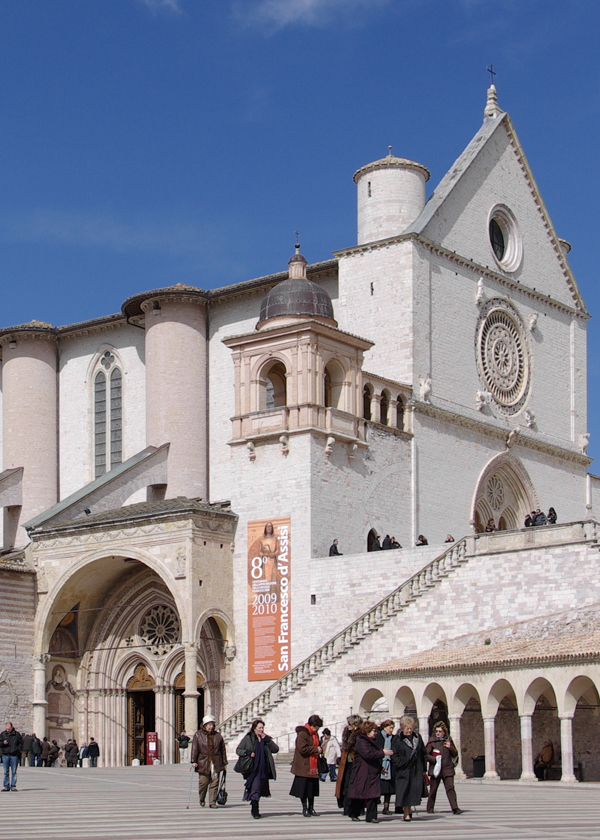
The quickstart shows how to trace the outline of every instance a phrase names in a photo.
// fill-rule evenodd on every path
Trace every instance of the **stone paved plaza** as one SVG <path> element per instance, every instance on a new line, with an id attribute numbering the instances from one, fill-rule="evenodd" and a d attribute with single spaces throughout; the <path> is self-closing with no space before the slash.
<path id="1" fill-rule="evenodd" d="M 600 820 L 600 785 L 565 787 L 553 784 L 525 785 L 507 782 L 479 784 L 469 782 L 457 785 L 459 803 L 466 813 L 453 817 L 442 794 L 439 801 L 440 812 L 429 816 L 421 809 L 411 824 L 405 824 L 400 817 L 383 818 L 379 825 L 352 823 L 338 814 L 330 781 L 322 785 L 318 808 L 322 817 L 306 819 L 299 814 L 299 802 L 288 795 L 291 777 L 286 767 L 278 767 L 279 779 L 272 786 L 272 797 L 260 803 L 264 818 L 257 822 L 250 818 L 249 806 L 241 801 L 242 779 L 232 772 L 228 780 L 229 800 L 225 809 L 199 808 L 195 777 L 190 809 L 186 810 L 191 771 L 177 765 L 165 767 L 72 770 L 36 768 L 19 769 L 19 791 L 0 796 L 0 837 L 37 839 L 104 838 L 130 840 L 172 837 L 176 840 L 209 838 L 270 837 L 300 838 L 395 837 L 405 834 L 413 838 L 444 838 L 448 840 L 503 840 L 509 838 L 527 839 L 587 840 L 598 835 Z"/>

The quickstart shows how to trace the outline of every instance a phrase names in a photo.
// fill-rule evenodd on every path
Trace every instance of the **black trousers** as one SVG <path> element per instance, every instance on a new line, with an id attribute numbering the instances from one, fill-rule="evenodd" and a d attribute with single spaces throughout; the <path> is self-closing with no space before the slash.
<path id="1" fill-rule="evenodd" d="M 370 799 L 366 800 L 366 821 L 368 822 L 373 820 L 377 818 L 377 807 L 379 798 L 374 799 Z"/>
<path id="2" fill-rule="evenodd" d="M 430 791 L 427 803 L 427 811 L 433 811 L 435 803 L 436 796 L 440 782 L 443 782 L 451 809 L 454 811 L 458 808 L 457 800 L 454 785 L 454 775 L 441 777 L 430 777 Z"/>

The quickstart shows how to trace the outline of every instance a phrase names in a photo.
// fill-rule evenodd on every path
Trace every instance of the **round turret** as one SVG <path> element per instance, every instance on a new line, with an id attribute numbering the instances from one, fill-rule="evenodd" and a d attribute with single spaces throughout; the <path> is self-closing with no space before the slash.
<path id="1" fill-rule="evenodd" d="M 289 261 L 289 275 L 287 279 L 272 288 L 261 304 L 259 321 L 256 328 L 261 329 L 267 324 L 272 327 L 274 318 L 280 322 L 284 320 L 314 319 L 336 326 L 332 302 L 326 290 L 317 283 L 307 278 L 306 270 L 307 262 L 303 255 L 299 251 L 300 246 L 296 244 L 296 251 Z"/>
<path id="2" fill-rule="evenodd" d="M 354 175 L 354 180 L 357 185 L 358 245 L 398 235 L 407 229 L 419 216 L 425 205 L 425 185 L 430 176 L 428 169 L 416 162 L 392 156 L 391 147 L 388 156 L 360 168 Z"/>

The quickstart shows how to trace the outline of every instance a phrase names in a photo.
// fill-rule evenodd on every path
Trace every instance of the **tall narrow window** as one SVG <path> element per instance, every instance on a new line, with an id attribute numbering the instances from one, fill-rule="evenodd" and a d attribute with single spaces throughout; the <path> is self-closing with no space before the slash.
<path id="1" fill-rule="evenodd" d="M 94 378 L 94 474 L 95 478 L 99 478 L 122 462 L 122 371 L 114 365 L 116 358 L 111 352 L 107 350 L 100 359 L 100 363 L 104 369 L 97 372 Z"/>
<path id="2" fill-rule="evenodd" d="M 94 447 L 95 463 L 95 477 L 97 478 L 105 474 L 106 470 L 106 418 L 107 414 L 106 395 L 106 375 L 101 371 L 96 374 L 94 382 L 94 423 L 95 443 Z"/>
<path id="3" fill-rule="evenodd" d="M 380 403 L 380 423 L 384 425 L 388 425 L 389 398 L 387 391 L 383 391 L 381 396 Z"/>
<path id="4" fill-rule="evenodd" d="M 110 377 L 110 461 L 111 469 L 122 462 L 122 376 L 121 372 L 118 368 L 114 368 Z"/>
<path id="5" fill-rule="evenodd" d="M 398 430 L 404 430 L 404 403 L 401 395 L 398 395 L 397 399 L 396 420 L 396 426 Z"/>
<path id="6" fill-rule="evenodd" d="M 369 385 L 365 385 L 363 391 L 363 417 L 367 420 L 371 421 L 371 403 L 372 393 L 371 389 Z"/>

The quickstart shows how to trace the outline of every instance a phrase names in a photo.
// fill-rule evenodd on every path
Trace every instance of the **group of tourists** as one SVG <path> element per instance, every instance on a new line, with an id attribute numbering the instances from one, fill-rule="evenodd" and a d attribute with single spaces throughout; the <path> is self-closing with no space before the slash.
<path id="1" fill-rule="evenodd" d="M 100 752 L 99 747 L 94 738 L 90 738 L 90 743 L 78 746 L 74 739 L 69 739 L 64 746 L 64 754 L 56 739 L 49 740 L 45 735 L 41 741 L 35 733 L 23 734 L 17 731 L 9 720 L 5 725 L 5 729 L 0 735 L 0 751 L 4 772 L 3 791 L 17 791 L 17 770 L 18 766 L 42 767 L 51 767 L 56 766 L 64 755 L 67 767 L 81 767 L 85 758 L 89 759 L 89 766 L 96 767 Z"/>
<path id="2" fill-rule="evenodd" d="M 550 507 L 547 515 L 539 508 L 527 515 L 524 521 L 524 527 L 531 527 L 556 524 L 557 520 L 557 515 L 554 508 Z"/>
<path id="3" fill-rule="evenodd" d="M 391 815 L 391 798 L 395 797 L 394 810 L 408 822 L 413 819 L 413 810 L 426 797 L 428 813 L 433 813 L 439 786 L 443 784 L 453 814 L 460 814 L 454 787 L 454 777 L 458 754 L 444 721 L 437 721 L 426 745 L 415 729 L 415 720 L 407 715 L 401 718 L 399 731 L 394 733 L 395 723 L 388 719 L 379 724 L 351 714 L 343 733 L 341 747 L 328 728 L 320 739 L 319 731 L 323 726 L 323 719 L 316 714 L 309 717 L 307 723 L 297 727 L 295 745 L 291 766 L 293 778 L 289 794 L 301 801 L 303 817 L 318 817 L 315 802 L 320 793 L 320 783 L 329 776 L 336 783 L 335 794 L 339 809 L 353 821 L 378 822 L 378 804 L 383 796 L 383 815 Z M 260 819 L 260 799 L 270 796 L 270 782 L 278 777 L 274 757 L 280 747 L 265 731 L 264 721 L 256 718 L 236 749 L 238 760 L 233 769 L 244 777 L 243 801 L 250 802 L 252 818 Z M 199 800 L 203 808 L 208 794 L 209 808 L 216 808 L 227 800 L 226 792 L 222 798 L 227 760 L 225 744 L 212 715 L 206 715 L 192 740 L 191 763 L 199 777 Z"/>

